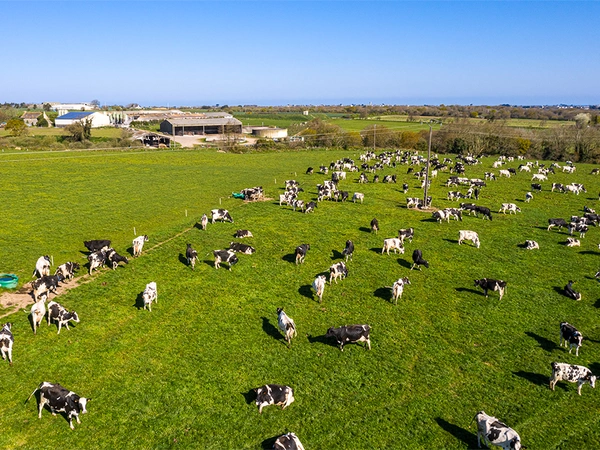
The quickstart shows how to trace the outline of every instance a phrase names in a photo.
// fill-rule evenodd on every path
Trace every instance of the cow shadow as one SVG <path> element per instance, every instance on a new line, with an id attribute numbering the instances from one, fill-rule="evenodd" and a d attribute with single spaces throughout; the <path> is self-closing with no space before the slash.
<path id="1" fill-rule="evenodd" d="M 294 253 L 290 253 L 292 254 L 287 254 L 282 257 L 282 260 L 290 263 L 294 263 L 296 262 L 296 258 Z"/>
<path id="2" fill-rule="evenodd" d="M 410 262 L 410 261 L 400 258 L 398 258 L 397 261 L 399 265 L 408 269 L 411 269 L 412 265 Z"/>
<path id="3" fill-rule="evenodd" d="M 374 296 L 382 299 L 388 302 L 391 302 L 392 298 L 392 290 L 388 287 L 379 287 L 381 288 L 377 288 L 374 292 Z"/>
<path id="4" fill-rule="evenodd" d="M 444 241 L 454 244 L 458 244 L 458 239 L 453 239 L 443 238 Z"/>
<path id="5" fill-rule="evenodd" d="M 469 448 L 476 448 L 477 444 L 477 435 L 472 433 L 467 430 L 463 428 L 448 422 L 440 417 L 435 418 L 435 420 L 440 427 L 460 441 Z"/>
<path id="6" fill-rule="evenodd" d="M 332 251 L 332 255 L 331 260 L 342 259 L 344 258 L 344 255 L 340 252 L 334 249 Z"/>
<path id="7" fill-rule="evenodd" d="M 246 392 L 242 392 L 241 395 L 244 396 L 245 402 L 249 405 L 255 402 L 257 397 L 257 394 L 255 389 L 250 389 L 250 390 Z"/>
<path id="8" fill-rule="evenodd" d="M 338 348 L 338 346 L 336 342 L 332 339 L 326 337 L 326 335 L 322 335 L 318 336 L 308 335 L 307 338 L 310 343 L 318 343 L 326 345 L 333 347 Z"/>
<path id="9" fill-rule="evenodd" d="M 214 268 L 214 260 L 205 260 L 202 262 L 209 266 Z"/>
<path id="10" fill-rule="evenodd" d="M 477 290 L 473 288 L 459 287 L 454 289 L 458 292 L 465 292 L 478 295 L 485 296 L 483 292 L 484 291 Z"/>
<path id="11" fill-rule="evenodd" d="M 530 382 L 536 385 L 541 386 L 549 386 L 549 377 L 546 375 L 533 372 L 520 371 L 516 371 L 511 373 Z M 559 385 L 566 391 L 566 385 L 562 384 L 564 385 Z"/>
<path id="12" fill-rule="evenodd" d="M 264 317 L 262 317 L 263 325 L 262 323 L 262 328 L 265 333 L 270 336 L 276 340 L 282 342 L 283 344 L 283 336 L 278 328 L 276 327 L 272 324 L 271 323 L 268 318 Z"/>
<path id="13" fill-rule="evenodd" d="M 556 343 L 546 338 L 535 333 L 527 331 L 525 334 L 530 337 L 536 340 L 542 349 L 546 351 L 550 352 L 557 348 L 557 347 Z"/>
<path id="14" fill-rule="evenodd" d="M 378 254 L 382 254 L 382 248 L 370 248 L 369 250 Z"/>
<path id="15" fill-rule="evenodd" d="M 371 233 L 371 228 L 365 227 L 359 227 L 359 231 L 364 232 Z"/>
<path id="16" fill-rule="evenodd" d="M 598 255 L 599 252 L 591 250 L 583 250 L 585 251 L 580 251 L 577 253 L 584 255 Z"/>
<path id="17" fill-rule="evenodd" d="M 135 302 L 133 306 L 137 308 L 138 310 L 143 309 L 144 305 L 143 292 L 139 292 L 137 296 Z"/>
<path id="18" fill-rule="evenodd" d="M 298 290 L 299 294 L 307 298 L 312 300 L 315 298 L 313 294 L 312 285 L 302 285 Z"/>
<path id="19" fill-rule="evenodd" d="M 193 227 L 193 228 L 197 229 L 201 231 L 206 231 L 202 229 L 202 225 L 201 222 L 196 222 Z"/>
<path id="20" fill-rule="evenodd" d="M 279 435 L 266 439 L 261 442 L 261 446 L 260 448 L 264 450 L 270 450 L 274 449 L 274 447 L 276 440 L 282 435 Z"/>
<path id="21" fill-rule="evenodd" d="M 600 308 L 600 297 L 594 304 L 594 305 L 596 308 Z"/>
<path id="22" fill-rule="evenodd" d="M 186 256 L 184 254 L 180 253 L 178 258 L 180 263 L 187 266 L 188 264 L 188 262 Z"/>
<path id="23" fill-rule="evenodd" d="M 132 245 L 131 247 L 126 248 L 126 253 L 127 253 L 133 257 L 134 253 Z"/>
<path id="24" fill-rule="evenodd" d="M 600 363 L 598 362 L 593 362 L 595 363 L 591 363 L 588 367 L 592 372 L 593 373 L 598 376 L 600 373 Z"/>

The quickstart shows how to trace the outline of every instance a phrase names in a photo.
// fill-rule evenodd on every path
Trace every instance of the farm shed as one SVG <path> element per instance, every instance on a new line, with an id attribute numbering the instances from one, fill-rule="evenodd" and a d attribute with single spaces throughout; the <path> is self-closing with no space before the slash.
<path id="1" fill-rule="evenodd" d="M 21 117 L 26 125 L 29 126 L 35 126 L 37 125 L 38 117 L 39 117 L 41 113 L 39 112 L 25 112 Z"/>
<path id="2" fill-rule="evenodd" d="M 158 148 L 162 145 L 170 148 L 171 139 L 169 137 L 155 133 L 149 132 L 142 132 L 138 131 L 133 135 L 131 139 L 140 141 L 145 147 L 154 147 Z"/>
<path id="3" fill-rule="evenodd" d="M 92 128 L 97 128 L 111 125 L 111 121 L 108 115 L 98 112 L 70 112 L 55 118 L 55 127 L 65 127 L 72 124 L 76 122 L 80 122 L 86 120 L 92 120 Z"/>
<path id="4" fill-rule="evenodd" d="M 160 130 L 162 133 L 181 136 L 186 135 L 224 134 L 225 132 L 242 133 L 242 123 L 237 119 L 230 117 L 225 117 L 215 118 L 209 117 L 207 118 L 185 118 L 167 119 L 160 123 Z"/>
<path id="5" fill-rule="evenodd" d="M 288 137 L 287 129 L 266 127 L 254 127 L 252 130 L 252 135 L 263 138 L 274 139 L 282 139 Z"/>

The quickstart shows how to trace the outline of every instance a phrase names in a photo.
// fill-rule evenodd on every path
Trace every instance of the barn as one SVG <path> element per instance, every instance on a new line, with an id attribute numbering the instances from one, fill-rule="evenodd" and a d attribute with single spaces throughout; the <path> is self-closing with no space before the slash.
<path id="1" fill-rule="evenodd" d="M 92 124 L 92 128 L 97 128 L 111 125 L 111 121 L 108 115 L 100 112 L 84 112 L 69 112 L 56 118 L 55 121 L 55 127 L 65 127 L 72 124 L 76 122 L 81 122 L 85 120 L 91 120 Z"/>
<path id="2" fill-rule="evenodd" d="M 193 135 L 220 134 L 229 133 L 242 133 L 242 122 L 230 116 L 228 117 L 211 117 L 201 118 L 197 117 L 191 118 L 170 118 L 161 122 L 160 129 L 161 133 L 169 134 L 174 136 Z"/>

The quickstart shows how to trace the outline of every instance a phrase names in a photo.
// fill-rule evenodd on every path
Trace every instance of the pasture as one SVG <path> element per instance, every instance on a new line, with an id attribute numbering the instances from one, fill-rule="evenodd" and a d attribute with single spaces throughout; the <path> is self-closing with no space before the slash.
<path id="1" fill-rule="evenodd" d="M 359 153 L 326 150 L 255 154 L 226 154 L 208 150 L 11 153 L 0 154 L 0 186 L 9 204 L 3 212 L 0 233 L 0 272 L 14 272 L 27 283 L 39 255 L 52 254 L 55 266 L 69 260 L 87 264 L 84 239 L 111 239 L 115 250 L 130 258 L 128 265 L 83 276 L 80 285 L 55 299 L 82 319 L 57 336 L 56 327 L 43 324 L 35 337 L 28 319 L 29 307 L 1 318 L 14 324 L 13 367 L 0 360 L 1 448 L 154 448 L 261 449 L 274 437 L 289 431 L 296 433 L 307 449 L 460 449 L 477 447 L 474 415 L 482 409 L 514 428 L 529 449 L 593 449 L 600 440 L 599 392 L 585 385 L 580 398 L 575 385 L 561 382 L 553 393 L 548 387 L 551 361 L 585 365 L 600 376 L 600 336 L 598 283 L 593 276 L 598 269 L 600 230 L 592 226 L 579 248 L 566 248 L 567 231 L 546 231 L 548 218 L 582 215 L 583 205 L 598 209 L 599 178 L 589 174 L 593 166 L 580 164 L 575 174 L 555 173 L 530 203 L 523 202 L 532 180 L 528 173 L 488 182 L 475 203 L 491 208 L 493 221 L 465 215 L 463 222 L 436 223 L 429 213 L 406 209 L 405 197 L 423 197 L 418 182 L 402 164 L 377 174 L 398 174 L 398 184 L 357 184 L 358 173 L 350 173 L 339 189 L 365 193 L 364 203 L 321 201 L 313 214 L 304 214 L 277 203 L 286 179 L 296 179 L 304 189 L 299 198 L 316 200 L 316 185 L 329 177 L 317 173 L 318 166 L 348 156 L 358 161 Z M 63 416 L 44 411 L 38 421 L 36 401 L 24 401 L 42 380 L 60 384 L 92 400 L 72 432 Z M 309 284 L 338 260 L 348 238 L 356 247 L 347 278 L 326 288 L 320 305 Z M 269 382 L 292 386 L 296 401 L 283 411 L 272 405 L 259 415 L 250 391 Z M 351 343 L 341 352 L 334 342 L 323 338 L 329 326 L 370 324 L 372 351 Z M 226 248 L 234 240 L 255 246 L 255 255 L 241 255 L 231 271 L 213 268 L 212 250 Z M 558 347 L 559 323 L 567 320 L 584 334 L 579 356 Z M 404 254 L 381 255 L 382 242 L 408 226 L 416 231 Z M 294 319 L 299 333 L 288 349 L 277 326 L 276 308 L 281 307 Z M 441 172 L 430 188 L 434 207 L 459 206 L 445 199 L 448 190 L 467 190 L 443 186 L 449 174 Z M 508 285 L 501 303 L 495 291 L 486 299 L 472 280 L 485 277 L 506 280 Z M 213 208 L 228 208 L 235 223 L 216 223 L 203 232 L 195 223 Z M 249 203 L 229 197 L 232 191 L 260 185 L 273 200 Z M 142 310 L 139 297 L 149 281 L 158 283 L 158 301 L 150 312 Z M 579 195 L 550 192 L 551 182 L 583 182 L 589 192 Z M 411 280 L 397 306 L 392 305 L 389 286 L 405 275 Z M 476 230 L 482 247 L 457 242 L 459 229 Z M 129 251 L 134 236 L 149 235 L 141 256 L 133 260 Z M 431 268 L 410 271 L 412 251 L 419 248 Z M 568 299 L 560 291 L 570 278 L 584 298 L 579 302 Z M 467 167 L 466 177 L 482 178 L 493 162 L 486 158 L 481 165 Z M 194 271 L 185 264 L 186 243 L 192 243 L 200 258 Z M 303 265 L 294 265 L 293 249 L 304 242 L 311 245 Z M 503 202 L 515 202 L 523 211 L 514 216 L 496 213 Z M 518 246 L 528 239 L 537 240 L 541 250 L 528 251 Z M 255 237 L 239 240 L 231 237 L 237 229 L 249 229 Z M 377 216 L 381 228 L 377 236 L 368 229 L 371 219 Z M 406 196 L 400 187 L 404 181 L 411 186 Z M 304 175 L 307 166 L 315 167 L 315 175 Z"/>

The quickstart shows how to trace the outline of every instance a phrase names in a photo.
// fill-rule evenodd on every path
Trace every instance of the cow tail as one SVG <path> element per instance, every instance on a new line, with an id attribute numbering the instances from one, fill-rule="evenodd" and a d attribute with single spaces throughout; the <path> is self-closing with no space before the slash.
<path id="1" fill-rule="evenodd" d="M 30 395 L 25 402 L 25 404 L 29 401 L 32 396 L 39 390 L 41 385 L 37 387 Z"/>

